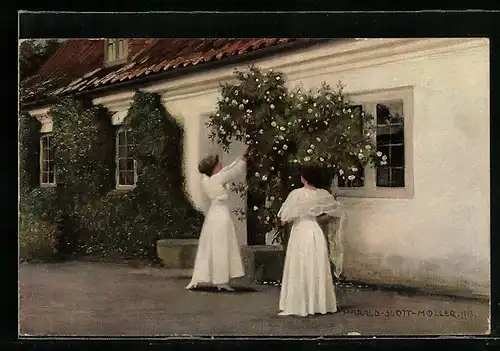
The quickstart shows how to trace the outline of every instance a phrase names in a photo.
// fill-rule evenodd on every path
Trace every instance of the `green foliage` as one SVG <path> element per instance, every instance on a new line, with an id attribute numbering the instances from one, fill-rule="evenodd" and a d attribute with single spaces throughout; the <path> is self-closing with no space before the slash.
<path id="1" fill-rule="evenodd" d="M 56 188 L 33 188 L 26 192 L 28 201 L 21 205 L 21 211 L 24 217 L 24 228 L 28 228 L 28 223 L 36 223 L 31 231 L 24 231 L 23 238 L 33 237 L 35 230 L 39 231 L 39 241 L 44 243 L 48 230 L 43 226 L 52 224 L 59 210 L 66 215 L 65 230 L 71 235 L 70 242 L 76 243 L 75 250 L 84 253 L 130 257 L 144 256 L 154 259 L 156 255 L 155 244 L 157 239 L 197 237 L 204 217 L 195 210 L 183 191 L 182 160 L 182 130 L 164 108 L 158 95 L 137 92 L 124 122 L 124 128 L 130 128 L 136 146 L 132 151 L 138 166 L 138 184 L 133 190 L 115 190 L 114 165 L 115 148 L 114 137 L 116 130 L 111 124 L 111 117 L 107 109 L 64 97 L 49 110 L 53 120 L 53 141 L 56 164 Z M 34 150 L 33 143 L 27 143 L 25 155 L 38 163 L 38 154 Z M 39 134 L 32 132 L 34 138 L 39 138 Z M 39 130 L 39 126 L 33 126 L 31 130 Z"/>
<path id="2" fill-rule="evenodd" d="M 28 213 L 20 214 L 19 223 L 19 250 L 21 259 L 27 261 L 34 259 L 52 259 L 54 253 L 55 239 L 55 225 L 49 221 L 43 221 L 38 216 Z"/>
<path id="3" fill-rule="evenodd" d="M 197 237 L 203 221 L 203 215 L 195 210 L 185 194 L 182 172 L 182 130 L 174 119 L 164 108 L 159 95 L 137 91 L 122 127 L 130 127 L 135 146 L 131 149 L 138 168 L 138 184 L 133 190 L 109 192 L 98 200 L 89 202 L 79 210 L 80 219 L 91 234 L 83 246 L 87 252 L 99 252 L 103 253 L 116 252 L 125 256 L 155 256 L 155 244 L 158 239 L 167 238 L 190 238 Z"/>
<path id="4" fill-rule="evenodd" d="M 369 163 L 376 164 L 383 161 L 381 153 L 377 153 L 370 131 L 373 126 L 373 117 L 357 109 L 351 108 L 351 102 L 344 96 L 341 84 L 335 89 L 324 83 L 317 89 L 308 91 L 298 88 L 288 90 L 283 73 L 271 70 L 264 72 L 252 66 L 248 70 L 235 72 L 237 83 L 222 85 L 216 112 L 210 116 L 208 125 L 211 129 L 211 138 L 228 150 L 234 140 L 243 141 L 250 146 L 248 160 L 247 188 L 237 184 L 234 189 L 242 193 L 248 191 L 254 200 L 247 214 L 256 219 L 256 224 L 263 233 L 274 230 L 281 239 L 284 231 L 277 217 L 277 212 L 289 192 L 299 185 L 300 173 L 297 168 L 303 165 L 315 165 L 323 169 L 325 176 L 325 186 L 328 187 L 334 175 L 350 180 L 355 179 L 357 168 L 362 167 Z"/>

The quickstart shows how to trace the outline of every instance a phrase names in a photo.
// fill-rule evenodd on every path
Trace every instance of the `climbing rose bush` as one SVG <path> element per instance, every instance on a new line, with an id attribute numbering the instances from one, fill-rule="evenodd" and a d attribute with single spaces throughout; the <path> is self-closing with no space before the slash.
<path id="1" fill-rule="evenodd" d="M 260 193 L 265 200 L 259 205 L 255 204 L 248 209 L 257 219 L 261 231 L 275 231 L 278 243 L 283 240 L 283 228 L 277 216 L 280 207 L 289 192 L 299 186 L 300 179 L 299 166 L 309 164 L 318 166 L 324 170 L 326 188 L 335 175 L 348 182 L 356 179 L 359 169 L 370 164 L 374 166 L 387 163 L 386 156 L 376 150 L 373 117 L 354 107 L 343 93 L 343 86 L 339 83 L 335 89 L 323 82 L 318 88 L 307 91 L 299 87 L 288 89 L 284 74 L 270 69 L 265 71 L 253 66 L 247 69 L 235 71 L 236 82 L 222 84 L 216 110 L 209 117 L 208 125 L 211 131 L 210 138 L 220 144 L 226 152 L 233 141 L 241 141 L 249 145 L 247 176 L 246 184 L 235 184 L 233 189 L 243 196 L 248 192 Z M 244 215 L 244 211 L 239 208 L 238 213 Z"/>

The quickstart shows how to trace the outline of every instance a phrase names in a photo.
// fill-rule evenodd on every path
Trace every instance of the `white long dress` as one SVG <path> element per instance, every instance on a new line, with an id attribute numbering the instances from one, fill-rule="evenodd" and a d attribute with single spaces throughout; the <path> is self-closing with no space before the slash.
<path id="1" fill-rule="evenodd" d="M 230 211 L 227 203 L 229 192 L 229 187 L 228 183 L 240 174 L 244 173 L 246 164 L 243 159 L 239 159 L 225 167 L 220 171 L 210 177 L 204 176 L 202 180 L 202 189 L 211 200 L 211 204 L 206 214 L 199 240 L 192 278 L 186 289 L 196 287 L 199 283 L 220 284 L 228 283 L 230 278 L 240 277 L 244 275 L 244 271 L 239 247 Z"/>
<path id="2" fill-rule="evenodd" d="M 287 248 L 279 303 L 280 315 L 290 315 L 305 316 L 318 313 L 323 314 L 337 312 L 337 306 L 330 264 L 327 241 L 323 232 L 317 221 L 317 216 L 324 214 L 335 217 L 339 204 L 328 191 L 321 189 L 311 189 L 303 187 L 292 191 L 283 204 L 278 215 L 283 222 L 293 222 Z"/>

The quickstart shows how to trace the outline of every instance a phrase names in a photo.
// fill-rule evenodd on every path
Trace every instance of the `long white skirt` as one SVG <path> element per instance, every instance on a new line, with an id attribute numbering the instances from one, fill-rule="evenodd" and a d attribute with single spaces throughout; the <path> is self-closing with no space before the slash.
<path id="1" fill-rule="evenodd" d="M 213 202 L 206 215 L 199 240 L 192 279 L 186 289 L 194 287 L 199 283 L 220 284 L 228 283 L 230 278 L 240 277 L 244 275 L 244 271 L 239 247 L 234 226 L 228 206 L 224 203 Z"/>
<path id="2" fill-rule="evenodd" d="M 293 226 L 291 231 L 286 254 L 279 306 L 280 311 L 279 315 L 292 315 L 305 316 L 318 313 L 324 314 L 337 312 L 337 306 L 326 240 L 322 230 L 315 219 L 300 219 Z"/>

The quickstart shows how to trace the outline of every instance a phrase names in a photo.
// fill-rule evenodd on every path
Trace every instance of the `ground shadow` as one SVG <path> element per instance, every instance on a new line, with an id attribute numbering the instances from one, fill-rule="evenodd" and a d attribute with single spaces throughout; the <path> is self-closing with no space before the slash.
<path id="1" fill-rule="evenodd" d="M 233 294 L 250 293 L 257 292 L 260 290 L 251 287 L 237 286 L 232 286 L 235 291 L 218 290 L 217 287 L 211 286 L 197 286 L 197 287 L 190 290 L 195 291 L 211 292 L 221 294 Z"/>

